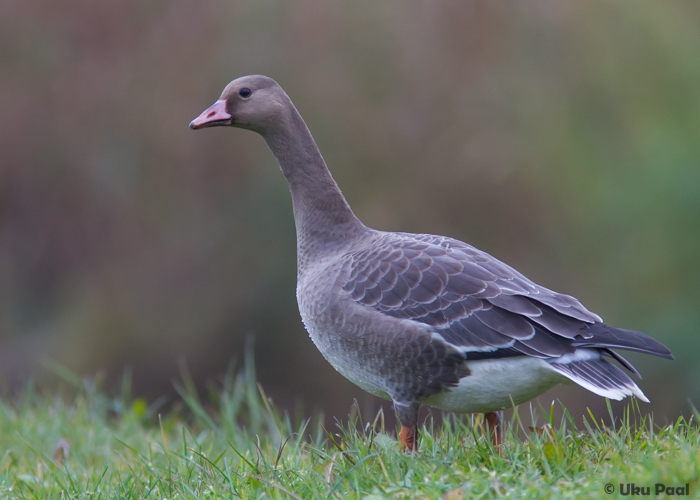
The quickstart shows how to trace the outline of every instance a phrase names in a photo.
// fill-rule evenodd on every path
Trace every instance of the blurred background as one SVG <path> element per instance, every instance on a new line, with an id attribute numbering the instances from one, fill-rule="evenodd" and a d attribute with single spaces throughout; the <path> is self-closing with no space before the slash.
<path id="1" fill-rule="evenodd" d="M 50 384 L 56 376 L 45 367 L 55 362 L 82 376 L 101 375 L 107 387 L 117 387 L 125 369 L 133 373 L 133 392 L 152 401 L 163 394 L 175 398 L 172 381 L 179 378 L 179 363 L 185 363 L 198 385 L 221 378 L 232 359 L 241 365 L 246 338 L 253 336 L 258 376 L 268 394 L 281 406 L 345 418 L 355 397 L 366 412 L 375 412 L 382 403 L 338 376 L 314 347 L 300 322 L 295 299 L 295 232 L 286 182 L 260 136 L 226 128 L 193 133 L 187 124 L 214 101 L 231 78 L 253 73 L 269 74 L 285 88 L 306 120 L 332 172 L 359 217 L 371 228 L 444 234 L 465 240 L 508 263 L 542 285 L 575 296 L 612 325 L 644 331 L 669 346 L 677 361 L 628 354 L 645 378 L 640 384 L 653 403 L 641 406 L 662 420 L 690 414 L 700 398 L 700 4 L 695 1 L 584 2 L 546 0 L 512 2 L 395 0 L 339 2 L 126 0 L 5 0 L 0 6 L 0 376 L 9 387 L 22 386 L 29 378 Z M 589 408 L 604 416 L 606 401 L 582 389 L 568 386 L 540 397 L 542 406 L 559 397 L 575 416 Z"/>

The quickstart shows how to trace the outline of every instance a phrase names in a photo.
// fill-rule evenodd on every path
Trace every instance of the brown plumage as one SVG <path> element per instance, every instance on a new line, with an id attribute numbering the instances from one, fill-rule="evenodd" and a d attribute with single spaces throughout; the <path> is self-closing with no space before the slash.
<path id="1" fill-rule="evenodd" d="M 637 371 L 612 348 L 637 351 L 673 359 L 667 347 L 639 332 L 610 327 L 573 297 L 539 286 L 512 268 L 468 244 L 444 236 L 383 232 L 367 228 L 356 218 L 333 179 L 305 123 L 287 95 L 271 78 L 257 75 L 235 79 L 224 90 L 219 100 L 190 124 L 193 129 L 215 126 L 230 126 L 252 130 L 262 135 L 278 160 L 291 190 L 297 235 L 298 269 L 297 299 L 302 318 L 313 341 L 327 360 L 342 374 L 368 392 L 392 400 L 402 427 L 399 437 L 405 449 L 417 449 L 417 414 L 422 403 L 455 412 L 484 412 L 494 444 L 501 444 L 500 409 L 526 401 L 562 382 L 574 382 L 602 396 L 619 399 L 632 394 L 646 401 L 640 389 L 619 367 L 602 357 L 612 358 L 637 375 Z"/>

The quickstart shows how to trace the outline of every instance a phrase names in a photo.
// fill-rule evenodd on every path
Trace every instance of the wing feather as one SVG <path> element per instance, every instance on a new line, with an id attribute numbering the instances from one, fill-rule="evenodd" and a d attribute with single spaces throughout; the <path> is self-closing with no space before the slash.
<path id="1" fill-rule="evenodd" d="M 491 328 L 511 338 L 524 340 L 531 338 L 535 335 L 536 331 L 534 327 L 528 320 L 523 317 L 500 308 L 491 306 L 478 312 L 475 316 L 482 322 Z"/>
<path id="2" fill-rule="evenodd" d="M 572 296 L 557 293 L 536 284 L 515 270 L 487 254 L 465 243 L 445 237 L 399 233 L 379 233 L 379 237 L 366 248 L 349 256 L 350 268 L 342 287 L 354 301 L 376 309 L 394 318 L 407 319 L 428 325 L 446 342 L 469 358 L 482 355 L 492 357 L 522 355 L 551 359 L 573 352 L 579 347 L 604 349 L 615 348 L 635 350 L 670 358 L 669 350 L 650 337 L 637 332 L 609 327 Z"/>

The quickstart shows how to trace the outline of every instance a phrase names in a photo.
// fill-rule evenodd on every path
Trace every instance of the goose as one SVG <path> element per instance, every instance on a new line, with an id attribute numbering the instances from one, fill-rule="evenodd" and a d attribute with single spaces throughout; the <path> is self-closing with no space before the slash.
<path id="1" fill-rule="evenodd" d="M 297 300 L 301 318 L 314 344 L 329 363 L 341 374 L 367 392 L 392 401 L 401 428 L 398 437 L 404 451 L 418 450 L 418 412 L 422 404 L 455 413 L 483 413 L 490 440 L 501 454 L 502 432 L 502 410 L 527 401 L 562 383 L 575 383 L 602 397 L 619 400 L 631 395 L 648 403 L 643 391 L 619 366 L 640 377 L 639 372 L 614 349 L 637 351 L 673 360 L 670 350 L 647 334 L 609 326 L 573 297 L 540 286 L 506 264 L 467 243 L 445 236 L 378 231 L 365 226 L 355 215 L 334 180 L 304 120 L 284 90 L 269 76 L 251 75 L 235 79 L 226 86 L 218 100 L 190 123 L 191 129 L 225 126 L 250 130 L 260 134 L 274 154 L 290 188 L 297 238 Z"/>

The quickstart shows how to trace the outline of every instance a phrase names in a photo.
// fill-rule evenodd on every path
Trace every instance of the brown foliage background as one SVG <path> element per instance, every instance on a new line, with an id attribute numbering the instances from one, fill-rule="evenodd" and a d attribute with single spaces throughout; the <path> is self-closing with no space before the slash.
<path id="1" fill-rule="evenodd" d="M 295 236 L 286 182 L 260 137 L 238 130 L 190 131 L 186 126 L 236 76 L 262 72 L 280 81 L 305 117 L 332 171 L 361 220 L 378 229 L 447 234 L 467 241 L 506 261 L 545 286 L 574 295 L 613 325 L 645 331 L 668 345 L 677 357 L 675 363 L 630 354 L 645 376 L 642 386 L 658 416 L 689 412 L 688 397 L 700 401 L 700 69 L 700 4 L 694 1 L 584 2 L 545 0 L 511 2 L 398 0 L 337 2 L 134 0 L 7 0 L 0 5 L 0 374 L 13 383 L 50 376 L 42 366 L 50 359 L 84 375 L 102 370 L 115 382 L 127 365 L 133 368 L 135 393 L 152 398 L 171 391 L 179 359 L 185 359 L 197 382 L 221 377 L 231 359 L 241 359 L 245 336 L 254 333 L 258 375 L 269 394 L 288 408 L 297 400 L 342 418 L 355 397 L 372 411 L 379 403 L 335 374 L 312 345 L 299 319 L 295 301 Z M 560 397 L 574 414 L 605 408 L 603 400 L 581 389 L 568 388 L 551 391 L 542 401 Z"/>

